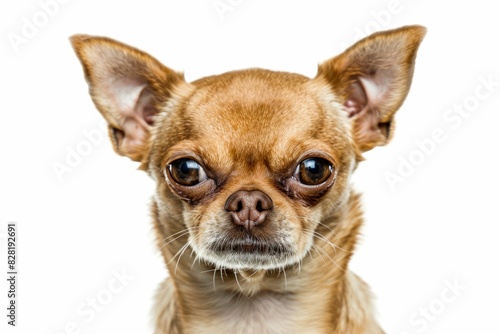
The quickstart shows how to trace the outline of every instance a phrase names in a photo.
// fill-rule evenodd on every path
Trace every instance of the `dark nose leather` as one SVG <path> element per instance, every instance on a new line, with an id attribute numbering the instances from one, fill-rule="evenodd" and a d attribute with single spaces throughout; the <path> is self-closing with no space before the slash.
<path id="1" fill-rule="evenodd" d="M 257 190 L 247 191 L 243 189 L 232 194 L 227 200 L 225 204 L 225 208 L 231 215 L 232 222 L 236 225 L 244 227 L 247 231 L 251 231 L 256 226 L 265 222 L 268 214 L 273 209 L 273 203 L 270 197 L 261 191 Z"/>

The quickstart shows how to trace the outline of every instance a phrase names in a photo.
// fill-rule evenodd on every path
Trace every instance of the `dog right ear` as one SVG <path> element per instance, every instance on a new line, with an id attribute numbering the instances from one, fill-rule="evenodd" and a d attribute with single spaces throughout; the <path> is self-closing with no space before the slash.
<path id="1" fill-rule="evenodd" d="M 326 82 L 344 106 L 344 111 L 350 118 L 353 130 L 353 138 L 358 148 L 362 152 L 368 151 L 376 146 L 387 144 L 392 136 L 394 128 L 393 117 L 407 96 L 412 80 L 417 50 L 427 30 L 421 26 L 405 26 L 397 29 L 375 33 L 356 43 L 341 54 L 324 62 L 319 65 L 316 79 Z"/>
<path id="2" fill-rule="evenodd" d="M 147 156 L 149 149 L 149 140 L 151 128 L 161 107 L 172 94 L 173 89 L 184 81 L 183 74 L 176 72 L 165 66 L 149 55 L 139 50 L 108 38 L 83 35 L 75 35 L 70 38 L 73 47 L 83 67 L 85 77 L 89 85 L 89 92 L 97 108 L 108 122 L 110 135 L 115 150 L 118 154 L 126 156 L 135 161 L 143 161 Z"/>

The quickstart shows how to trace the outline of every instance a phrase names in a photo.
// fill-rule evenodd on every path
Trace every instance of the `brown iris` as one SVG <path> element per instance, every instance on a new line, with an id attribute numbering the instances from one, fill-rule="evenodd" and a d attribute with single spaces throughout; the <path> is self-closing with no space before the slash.
<path id="1" fill-rule="evenodd" d="M 333 166 L 326 160 L 322 158 L 310 158 L 301 162 L 297 168 L 295 177 L 299 180 L 299 182 L 305 185 L 318 185 L 324 183 L 329 178 L 333 171 Z"/>
<path id="2" fill-rule="evenodd" d="M 201 166 L 195 161 L 190 159 L 183 158 L 173 161 L 169 166 L 169 171 L 172 179 L 179 184 L 185 186 L 193 186 L 198 184 L 206 180 L 207 176 L 205 172 Z"/>

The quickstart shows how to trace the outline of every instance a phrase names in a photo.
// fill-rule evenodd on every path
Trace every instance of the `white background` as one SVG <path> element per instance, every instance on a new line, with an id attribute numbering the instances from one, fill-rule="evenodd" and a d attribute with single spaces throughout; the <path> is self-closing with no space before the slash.
<path id="1" fill-rule="evenodd" d="M 64 164 L 70 151 L 86 144 L 85 131 L 98 131 L 101 118 L 89 98 L 82 71 L 67 39 L 72 33 L 107 35 L 145 50 L 173 69 L 184 70 L 188 80 L 236 69 L 258 67 L 315 75 L 317 63 L 333 56 L 356 39 L 376 29 L 388 29 L 409 24 L 422 24 L 429 30 L 418 54 L 414 80 L 407 100 L 398 113 L 396 135 L 391 145 L 369 152 L 353 178 L 357 189 L 364 193 L 366 224 L 351 268 L 373 287 L 380 322 L 388 333 L 500 333 L 499 213 L 500 163 L 498 156 L 500 113 L 499 19 L 497 7 L 490 1 L 432 2 L 428 0 L 326 1 L 251 1 L 223 0 L 218 2 L 233 4 L 232 9 L 219 16 L 212 0 L 185 1 L 157 0 L 135 1 L 70 1 L 51 8 L 52 16 L 43 15 L 43 7 L 37 0 L 1 2 L 0 8 L 1 82 L 0 153 L 0 235 L 2 272 L 6 272 L 5 237 L 7 221 L 19 222 L 19 292 L 18 328 L 6 326 L 7 280 L 0 282 L 1 333 L 151 333 L 150 309 L 155 288 L 167 273 L 154 245 L 148 206 L 154 185 L 143 172 L 134 170 L 138 165 L 114 154 L 106 137 L 91 146 L 91 152 L 59 179 L 53 169 L 54 162 Z M 420 164 L 392 189 L 386 179 L 387 172 L 396 173 L 402 162 L 411 158 Z M 414 141 L 427 140 L 440 128 L 446 139 L 425 156 Z M 119 293 L 108 292 L 115 273 L 123 271 L 133 277 Z M 20 37 L 27 20 L 41 26 L 16 47 L 10 41 L 16 33 Z M 76 310 L 89 310 L 88 300 L 97 296 L 107 303 L 93 318 Z M 460 121 L 445 118 L 449 110 L 465 103 L 472 112 Z M 448 282 L 462 286 L 455 294 L 448 292 L 445 304 L 441 296 Z M 498 83 L 489 91 L 481 87 L 480 76 Z M 430 307 L 431 317 L 425 320 L 418 313 Z M 481 100 L 474 97 L 476 90 L 489 95 Z"/>

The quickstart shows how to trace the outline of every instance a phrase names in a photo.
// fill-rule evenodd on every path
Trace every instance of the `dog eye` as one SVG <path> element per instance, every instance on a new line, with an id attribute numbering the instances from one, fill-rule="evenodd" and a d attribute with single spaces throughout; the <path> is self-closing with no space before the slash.
<path id="1" fill-rule="evenodd" d="M 174 181 L 182 185 L 187 186 L 193 186 L 207 180 L 207 176 L 204 170 L 196 161 L 189 159 L 180 159 L 173 162 L 169 165 L 169 171 L 171 176 Z"/>
<path id="2" fill-rule="evenodd" d="M 302 184 L 307 185 L 318 185 L 326 181 L 333 172 L 333 167 L 330 162 L 322 158 L 310 158 L 303 161 L 298 165 L 294 175 Z"/>

